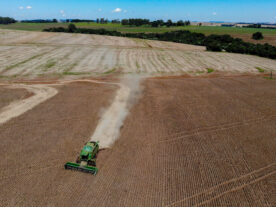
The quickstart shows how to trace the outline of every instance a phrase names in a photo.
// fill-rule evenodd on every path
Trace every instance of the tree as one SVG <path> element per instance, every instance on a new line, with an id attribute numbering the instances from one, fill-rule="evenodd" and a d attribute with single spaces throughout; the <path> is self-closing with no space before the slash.
<path id="1" fill-rule="evenodd" d="M 184 26 L 189 26 L 191 24 L 189 20 L 187 22 L 186 20 L 184 24 L 186 25 Z"/>
<path id="2" fill-rule="evenodd" d="M 53 19 L 52 21 L 53 23 L 57 23 L 58 22 L 57 19 Z"/>
<path id="3" fill-rule="evenodd" d="M 68 27 L 68 32 L 70 33 L 74 33 L 77 29 L 75 25 L 73 24 L 69 24 Z"/>
<path id="4" fill-rule="evenodd" d="M 105 19 L 103 18 L 101 18 L 100 21 L 101 24 L 104 24 L 105 23 Z"/>
<path id="5" fill-rule="evenodd" d="M 110 22 L 114 24 L 119 24 L 120 22 L 120 20 L 119 19 L 115 19 Z"/>
<path id="6" fill-rule="evenodd" d="M 157 20 L 158 25 L 160 26 L 164 26 L 164 21 L 162 20 Z"/>
<path id="7" fill-rule="evenodd" d="M 7 17 L 0 17 L 0 24 L 9 24 L 14 23 L 17 21 L 15 19 Z"/>
<path id="8" fill-rule="evenodd" d="M 129 20 L 127 19 L 123 19 L 121 22 L 122 25 L 129 25 Z"/>
<path id="9" fill-rule="evenodd" d="M 222 50 L 221 45 L 220 47 L 219 43 L 215 42 L 211 42 L 207 44 L 206 47 L 206 48 L 208 51 L 221 52 Z"/>
<path id="10" fill-rule="evenodd" d="M 177 26 L 184 26 L 184 22 L 181 20 L 180 19 L 177 23 Z"/>
<path id="11" fill-rule="evenodd" d="M 260 40 L 264 38 L 263 34 L 261 32 L 257 32 L 252 35 L 252 39 L 256 40 Z"/>
<path id="12" fill-rule="evenodd" d="M 96 22 L 98 25 L 100 21 L 99 18 L 97 18 Z"/>
<path id="13" fill-rule="evenodd" d="M 166 23 L 167 28 L 168 27 L 171 27 L 173 24 L 172 20 L 168 20 Z"/>
<path id="14" fill-rule="evenodd" d="M 159 25 L 157 21 L 153 21 L 152 23 L 151 21 L 151 26 L 154 27 L 158 27 Z"/>

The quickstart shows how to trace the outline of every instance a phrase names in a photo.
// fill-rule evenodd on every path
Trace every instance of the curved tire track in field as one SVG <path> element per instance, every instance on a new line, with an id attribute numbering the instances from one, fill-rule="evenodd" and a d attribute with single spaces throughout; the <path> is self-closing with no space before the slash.
<path id="1" fill-rule="evenodd" d="M 13 118 L 17 117 L 26 112 L 30 110 L 39 104 L 45 101 L 54 96 L 58 93 L 58 90 L 54 88 L 43 85 L 26 85 L 20 84 L 18 85 L 12 85 L 8 87 L 13 88 L 23 88 L 34 94 L 34 95 L 26 99 L 15 101 L 11 103 L 7 106 L 1 109 L 0 112 L 0 125 L 5 123 Z"/>
<path id="2" fill-rule="evenodd" d="M 161 138 L 161 140 L 153 143 L 147 143 L 147 145 L 151 145 L 158 144 L 165 142 L 170 142 L 196 135 L 202 133 L 214 132 L 218 131 L 227 130 L 232 128 L 239 127 L 245 125 L 250 125 L 259 123 L 264 121 L 268 121 L 272 118 L 276 116 L 276 115 L 271 115 L 267 117 L 261 117 L 254 119 L 252 119 L 241 121 L 229 123 L 214 125 L 212 126 L 202 127 L 192 130 L 188 131 L 186 130 L 169 134 L 163 137 L 159 137 Z"/>
<path id="3" fill-rule="evenodd" d="M 101 84 L 120 85 L 119 83 L 115 83 L 92 80 L 74 80 L 72 81 L 64 81 L 57 84 L 38 84 L 34 85 L 16 84 L 0 84 L 0 85 L 9 87 L 10 88 L 21 88 L 25 89 L 34 94 L 34 95 L 26 99 L 14 101 L 7 106 L 1 109 L 0 112 L 0 125 L 5 123 L 13 118 L 17 117 L 30 110 L 41 103 L 55 96 L 58 92 L 58 90 L 49 86 L 61 85 L 68 84 L 66 83 L 81 82 L 88 82 Z"/>
<path id="4" fill-rule="evenodd" d="M 249 173 L 233 179 L 223 182 L 204 191 L 190 196 L 184 199 L 174 202 L 170 204 L 166 205 L 166 207 L 171 207 L 184 204 L 190 206 L 201 206 L 212 201 L 221 197 L 229 193 L 237 191 L 242 189 L 252 184 L 256 183 L 265 179 L 275 174 L 276 172 L 276 163 L 273 163 L 259 169 L 253 171 Z"/>

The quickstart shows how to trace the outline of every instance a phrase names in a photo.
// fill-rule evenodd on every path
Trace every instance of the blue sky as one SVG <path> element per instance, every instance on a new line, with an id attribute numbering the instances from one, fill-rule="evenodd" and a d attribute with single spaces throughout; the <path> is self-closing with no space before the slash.
<path id="1" fill-rule="evenodd" d="M 0 16 L 9 16 L 20 20 L 24 19 L 55 18 L 59 19 L 72 18 L 83 18 L 92 19 L 104 17 L 109 19 L 136 18 L 148 18 L 152 20 L 158 19 L 162 19 L 202 21 L 208 21 L 259 22 L 276 22 L 276 0 L 191 0 L 127 0 L 118 0 L 114 1 L 108 0 L 27 0 L 0 0 Z"/>

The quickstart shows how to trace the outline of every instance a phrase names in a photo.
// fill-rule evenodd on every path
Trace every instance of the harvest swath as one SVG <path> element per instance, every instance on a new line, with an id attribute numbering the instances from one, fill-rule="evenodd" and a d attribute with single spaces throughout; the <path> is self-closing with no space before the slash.
<path id="1" fill-rule="evenodd" d="M 205 52 L 205 47 L 166 42 L 152 41 L 105 36 L 73 34 L 64 34 L 33 32 L 15 31 L 9 31 L 3 30 L 0 39 L 0 75 L 3 79 L 26 78 L 62 78 L 68 76 L 72 76 L 76 78 L 84 77 L 97 76 L 113 73 L 117 73 L 124 74 L 129 73 L 148 74 L 153 75 L 192 74 L 203 73 L 207 72 L 207 68 L 211 68 L 216 71 L 225 72 L 249 72 L 258 73 L 257 67 L 263 68 L 268 71 L 276 71 L 276 60 L 268 59 L 254 56 L 226 53 Z"/>

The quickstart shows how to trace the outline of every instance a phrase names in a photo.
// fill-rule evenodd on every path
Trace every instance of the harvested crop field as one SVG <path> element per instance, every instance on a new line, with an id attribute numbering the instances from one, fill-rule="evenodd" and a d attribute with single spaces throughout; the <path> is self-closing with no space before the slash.
<path id="1" fill-rule="evenodd" d="M 9 88 L 1 86 L 0 87 L 0 95 L 1 93 L 0 100 L 0 112 L 1 114 L 1 109 L 6 106 L 13 102 L 13 101 L 25 99 L 32 95 L 33 94 L 24 89 L 14 88 Z"/>
<path id="2" fill-rule="evenodd" d="M 77 79 L 83 77 L 99 76 L 111 74 L 146 74 L 160 76 L 175 74 L 187 74 L 196 75 L 199 73 L 206 73 L 208 67 L 216 71 L 234 73 L 258 73 L 257 67 L 262 68 L 267 71 L 276 71 L 276 60 L 267 59 L 255 56 L 237 54 L 209 52 L 205 51 L 205 47 L 173 43 L 136 39 L 132 39 L 117 37 L 79 34 L 49 33 L 5 30 L 0 30 L 0 78 L 3 80 L 48 78 L 57 79 L 63 79 L 72 78 Z"/>
<path id="3" fill-rule="evenodd" d="M 59 90 L 58 94 L 20 116 L 0 125 L 0 150 L 3 154 L 0 160 L 0 203 L 4 206 L 139 206 L 164 206 L 276 206 L 276 200 L 276 87 L 275 80 L 269 80 L 254 76 L 233 77 L 188 78 L 149 78 L 142 81 L 143 91 L 139 100 L 134 104 L 126 118 L 119 137 L 112 148 L 100 151 L 97 163 L 99 170 L 97 176 L 64 170 L 63 166 L 66 161 L 74 161 L 84 143 L 88 141 L 98 123 L 101 109 L 109 106 L 117 88 L 115 85 L 84 82 L 78 82 L 52 86 Z"/>

